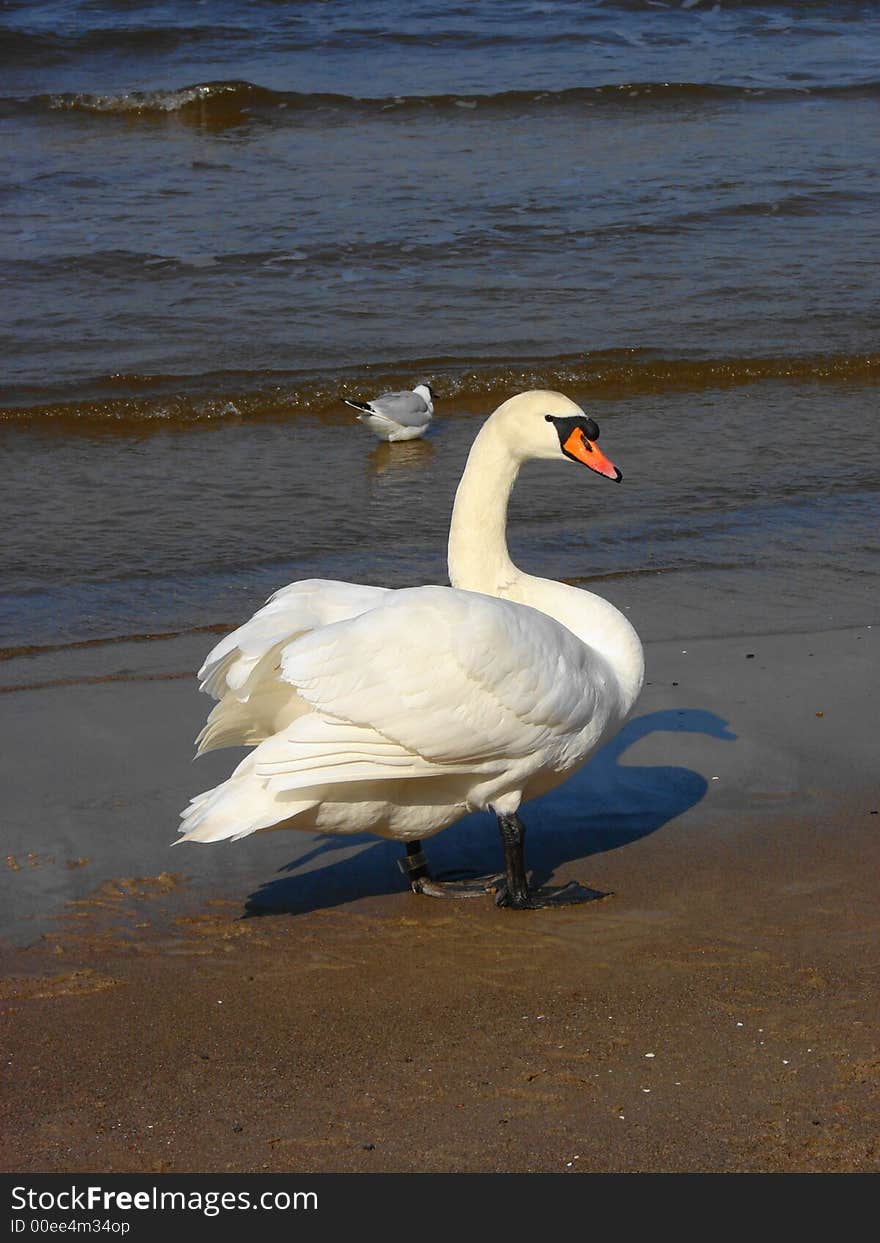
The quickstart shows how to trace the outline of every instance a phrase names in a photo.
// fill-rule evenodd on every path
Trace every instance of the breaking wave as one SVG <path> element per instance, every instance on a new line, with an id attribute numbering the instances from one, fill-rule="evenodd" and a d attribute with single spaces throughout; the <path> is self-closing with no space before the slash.
<path id="1" fill-rule="evenodd" d="M 200 82 L 179 88 L 106 94 L 72 92 L 0 99 L 0 115 L 65 111 L 85 115 L 156 118 L 176 116 L 184 120 L 220 126 L 257 114 L 273 122 L 316 114 L 336 114 L 342 119 L 370 116 L 410 115 L 415 112 L 455 113 L 479 110 L 496 114 L 519 114 L 540 109 L 582 109 L 604 106 L 635 108 L 710 104 L 727 100 L 786 100 L 811 97 L 857 97 L 880 98 L 880 81 L 843 85 L 773 88 L 686 82 L 627 82 L 549 91 L 513 90 L 489 94 L 450 94 L 361 97 L 342 94 L 277 91 L 242 80 Z"/>
<path id="2" fill-rule="evenodd" d="M 67 433 L 78 428 L 141 432 L 173 426 L 293 419 L 304 415 L 334 422 L 348 418 L 343 398 L 411 386 L 414 375 L 430 377 L 445 417 L 460 412 L 486 412 L 513 393 L 533 388 L 563 390 L 584 400 L 613 400 L 675 392 L 698 392 L 772 381 L 819 384 L 848 382 L 874 385 L 880 382 L 880 355 L 851 354 L 707 359 L 703 360 L 664 358 L 637 349 L 594 354 L 579 354 L 526 360 L 429 358 L 363 368 L 355 374 L 330 377 L 279 372 L 223 372 L 194 377 L 121 375 L 104 377 L 82 386 L 79 394 L 60 392 L 43 400 L 0 406 L 0 422 L 56 425 Z"/>

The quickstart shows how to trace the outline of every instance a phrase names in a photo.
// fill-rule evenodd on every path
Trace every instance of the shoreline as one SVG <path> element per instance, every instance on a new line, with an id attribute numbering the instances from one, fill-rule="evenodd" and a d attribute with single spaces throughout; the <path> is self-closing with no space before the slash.
<path id="1" fill-rule="evenodd" d="M 372 837 L 332 838 L 296 831 L 259 834 L 236 843 L 186 844 L 175 850 L 179 809 L 197 792 L 225 779 L 241 752 L 213 752 L 194 763 L 192 742 L 210 708 L 192 673 L 205 653 L 204 633 L 165 639 L 49 652 L 5 662 L 0 709 L 10 742 L 0 761 L 0 773 L 7 795 L 0 937 L 20 942 L 38 938 L 65 905 L 118 878 L 178 873 L 190 878 L 194 901 L 219 896 L 247 901 L 253 893 L 279 890 L 296 910 L 404 889 L 395 845 Z M 531 830 L 528 863 L 546 873 L 568 862 L 622 846 L 691 816 L 707 820 L 744 814 L 814 812 L 814 802 L 873 788 L 876 778 L 871 689 L 880 629 L 867 626 L 831 631 L 646 642 L 647 680 L 634 713 L 615 738 L 582 769 L 549 796 L 523 808 Z M 497 862 L 497 836 L 491 816 L 470 816 L 429 841 L 428 852 L 438 868 L 474 867 L 491 872 Z"/>

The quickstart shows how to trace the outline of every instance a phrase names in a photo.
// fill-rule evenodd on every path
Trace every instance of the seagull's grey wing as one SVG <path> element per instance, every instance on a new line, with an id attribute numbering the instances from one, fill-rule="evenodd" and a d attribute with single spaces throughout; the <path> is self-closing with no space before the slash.
<path id="1" fill-rule="evenodd" d="M 407 391 L 386 393 L 369 402 L 371 409 L 379 415 L 393 420 L 402 426 L 411 427 L 421 426 L 430 420 L 430 411 L 426 402 L 416 393 Z"/>

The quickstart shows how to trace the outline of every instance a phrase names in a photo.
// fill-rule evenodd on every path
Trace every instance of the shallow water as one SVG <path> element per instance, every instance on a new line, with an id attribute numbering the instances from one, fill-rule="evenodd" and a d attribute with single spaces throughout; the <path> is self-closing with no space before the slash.
<path id="1" fill-rule="evenodd" d="M 647 637 L 870 622 L 877 590 L 876 262 L 878 239 L 876 133 L 880 12 L 866 4 L 487 3 L 468 8 L 442 2 L 421 13 L 399 3 L 59 3 L 3 6 L 1 131 L 11 171 L 3 187 L 0 430 L 4 460 L 1 646 L 11 648 L 235 622 L 281 582 L 311 574 L 394 584 L 444 580 L 445 533 L 453 490 L 478 419 L 518 388 L 558 387 L 589 408 L 626 480 L 619 490 L 545 466 L 529 468 L 513 501 L 511 547 L 526 569 L 590 583 L 626 607 Z M 439 391 L 437 426 L 424 444 L 382 449 L 350 421 L 340 399 L 425 378 Z"/>
<path id="2" fill-rule="evenodd" d="M 445 541 L 453 495 L 479 417 L 465 414 L 447 416 L 424 442 L 380 445 L 342 415 L 334 421 L 304 413 L 294 420 L 184 427 L 142 435 L 66 435 L 32 426 L 19 428 L 7 447 L 6 528 L 17 532 L 5 555 L 7 593 L 0 608 L 0 629 L 5 647 L 177 630 L 240 619 L 276 587 L 299 577 L 335 577 L 393 585 L 445 581 Z M 872 619 L 878 579 L 876 427 L 865 411 L 873 391 L 863 385 L 774 383 L 725 390 L 585 403 L 601 419 L 603 448 L 626 474 L 619 488 L 566 462 L 528 464 L 512 499 L 510 542 L 513 559 L 531 571 L 588 585 L 631 609 L 645 638 L 854 624 Z"/>

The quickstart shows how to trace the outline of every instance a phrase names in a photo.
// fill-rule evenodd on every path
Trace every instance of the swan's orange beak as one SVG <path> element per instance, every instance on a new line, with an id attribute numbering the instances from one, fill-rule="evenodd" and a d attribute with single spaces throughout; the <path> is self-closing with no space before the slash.
<path id="1" fill-rule="evenodd" d="M 582 428 L 576 427 L 562 446 L 563 452 L 571 458 L 585 465 L 597 473 L 618 482 L 622 481 L 622 472 L 604 455 L 595 442 L 587 438 Z"/>

